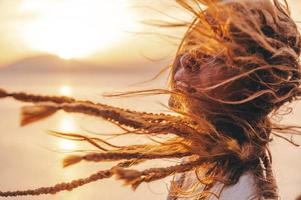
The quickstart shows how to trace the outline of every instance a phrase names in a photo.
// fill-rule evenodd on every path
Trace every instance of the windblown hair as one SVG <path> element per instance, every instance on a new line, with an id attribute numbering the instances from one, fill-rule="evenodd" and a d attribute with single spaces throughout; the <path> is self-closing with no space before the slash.
<path id="1" fill-rule="evenodd" d="M 90 153 L 86 155 L 76 155 L 68 156 L 64 161 L 64 167 L 83 161 L 91 162 L 118 161 L 117 165 L 107 170 L 100 171 L 86 178 L 53 186 L 23 191 L 0 192 L 0 196 L 10 196 L 52 194 L 65 190 L 70 190 L 91 182 L 110 177 L 114 175 L 123 180 L 134 189 L 144 182 L 150 182 L 176 174 L 201 169 L 207 169 L 205 176 L 199 183 L 205 185 L 204 190 L 197 195 L 196 199 L 205 199 L 212 195 L 210 189 L 218 182 L 223 182 L 225 186 L 236 184 L 243 172 L 252 171 L 256 178 L 258 193 L 259 198 L 278 199 L 277 187 L 273 175 L 271 165 L 272 160 L 268 145 L 274 135 L 295 144 L 286 137 L 287 134 L 300 134 L 299 127 L 280 125 L 272 121 L 273 116 L 279 114 L 283 105 L 298 99 L 301 95 L 300 84 L 300 65 L 301 37 L 296 25 L 290 16 L 287 4 L 282 4 L 277 0 L 231 0 L 225 1 L 203 0 L 177 0 L 180 5 L 194 15 L 195 19 L 190 23 L 181 25 L 189 27 L 181 43 L 172 67 L 172 73 L 170 82 L 171 90 L 171 96 L 170 107 L 180 115 L 156 114 L 132 111 L 88 101 L 80 101 L 72 98 L 34 95 L 10 92 L 0 89 L 0 98 L 11 97 L 17 100 L 35 104 L 23 108 L 21 125 L 25 125 L 47 117 L 59 110 L 84 114 L 99 117 L 115 124 L 124 130 L 126 134 L 139 134 L 147 136 L 173 135 L 172 138 L 160 143 L 145 145 L 119 146 L 111 144 L 99 138 L 76 134 L 52 132 L 57 136 L 75 140 L 86 141 L 99 149 L 99 153 Z M 165 158 L 175 158 L 185 160 L 181 164 L 168 167 L 146 169 L 141 171 L 133 169 L 127 169 L 149 160 Z M 188 86 L 184 89 L 179 89 L 174 77 L 180 66 L 191 72 L 185 81 Z M 174 182 L 171 188 L 171 196 L 185 196 L 188 191 L 182 191 Z M 202 78 L 195 76 L 203 70 L 209 70 L 208 76 L 212 81 L 200 84 Z M 160 89 L 155 92 L 161 93 Z"/>

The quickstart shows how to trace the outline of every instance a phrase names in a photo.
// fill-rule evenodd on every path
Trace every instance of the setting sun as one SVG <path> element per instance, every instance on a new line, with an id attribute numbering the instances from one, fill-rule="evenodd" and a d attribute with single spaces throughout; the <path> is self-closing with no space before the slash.
<path id="1" fill-rule="evenodd" d="M 63 85 L 59 87 L 59 93 L 64 96 L 71 96 L 72 92 L 72 90 L 70 86 L 66 85 Z"/>
<path id="2" fill-rule="evenodd" d="M 125 0 L 115 0 L 111 1 L 103 0 L 92 0 L 88 1 L 82 0 L 62 0 L 58 1 L 44 0 L 24 0 L 20 7 L 21 12 L 25 14 L 34 16 L 32 19 L 25 23 L 21 31 L 22 37 L 26 45 L 30 48 L 34 50 L 57 55 L 64 59 L 68 59 L 88 56 L 94 53 L 98 50 L 108 47 L 121 39 L 122 35 L 127 31 L 133 31 L 135 27 L 133 12 L 130 11 L 129 1 Z"/>

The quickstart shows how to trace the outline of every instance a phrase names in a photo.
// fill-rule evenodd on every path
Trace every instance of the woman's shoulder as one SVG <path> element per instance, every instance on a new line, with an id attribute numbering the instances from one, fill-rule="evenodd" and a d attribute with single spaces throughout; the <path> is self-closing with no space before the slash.
<path id="1" fill-rule="evenodd" d="M 237 183 L 233 185 L 227 186 L 225 187 L 221 193 L 220 200 L 230 200 L 237 199 L 244 200 L 257 199 L 257 187 L 255 182 L 255 178 L 253 174 L 252 173 L 248 171 L 243 174 L 242 175 Z"/>
<path id="2" fill-rule="evenodd" d="M 239 180 L 236 184 L 228 186 L 224 186 L 222 183 L 218 182 L 212 187 L 211 192 L 219 196 L 219 200 L 234 200 L 232 199 L 246 200 L 257 199 L 257 188 L 254 175 L 250 172 L 245 172 L 239 179 Z M 185 172 L 187 173 L 180 174 L 176 176 L 176 183 L 183 191 L 188 190 L 195 186 L 199 181 L 196 172 Z M 204 185 L 198 184 L 197 188 L 195 188 L 194 192 L 188 196 L 179 197 L 175 197 L 169 196 L 167 200 L 194 200 L 197 194 L 201 193 L 204 188 Z M 216 200 L 216 198 L 213 194 L 208 200 Z"/>

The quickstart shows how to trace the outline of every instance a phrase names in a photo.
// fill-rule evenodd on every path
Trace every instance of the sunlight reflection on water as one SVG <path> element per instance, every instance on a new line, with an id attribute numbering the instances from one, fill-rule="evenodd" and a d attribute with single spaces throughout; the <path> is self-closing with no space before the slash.
<path id="1" fill-rule="evenodd" d="M 75 121 L 73 117 L 67 114 L 64 114 L 64 116 L 62 116 L 58 123 L 58 131 L 66 133 L 71 133 L 76 131 L 77 129 Z M 75 150 L 77 146 L 75 142 L 71 140 L 64 139 L 60 139 L 59 141 L 58 139 L 58 145 L 61 150 Z M 72 94 L 72 88 L 68 85 L 63 85 L 59 87 L 59 93 L 64 96 L 71 96 Z"/>
<path id="2" fill-rule="evenodd" d="M 58 130 L 59 132 L 68 133 L 74 133 L 77 129 L 77 127 L 75 121 L 73 117 L 67 114 L 64 114 L 58 122 Z M 58 145 L 61 150 L 75 150 L 77 146 L 75 142 L 71 140 L 63 139 L 59 139 L 58 141 Z"/>
<path id="3" fill-rule="evenodd" d="M 77 130 L 75 121 L 73 117 L 67 114 L 64 114 L 60 120 L 58 126 L 59 131 L 64 132 L 73 132 Z"/>
<path id="4" fill-rule="evenodd" d="M 58 144 L 60 149 L 63 150 L 72 150 L 76 149 L 76 145 L 77 146 L 73 141 L 65 139 L 61 139 L 57 142 L 60 144 Z"/>

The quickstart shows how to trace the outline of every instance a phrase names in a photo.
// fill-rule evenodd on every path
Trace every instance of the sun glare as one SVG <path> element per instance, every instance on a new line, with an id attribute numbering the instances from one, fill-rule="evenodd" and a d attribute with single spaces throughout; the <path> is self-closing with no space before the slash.
<path id="1" fill-rule="evenodd" d="M 28 47 L 34 50 L 55 54 L 65 59 L 84 57 L 88 56 L 115 43 L 121 39 L 126 31 L 133 31 L 136 27 L 133 13 L 130 7 L 129 0 L 61 0 L 57 1 L 51 0 L 23 0 L 20 7 L 21 13 L 33 16 L 30 20 L 26 21 L 21 32 L 24 41 Z"/>
<path id="2" fill-rule="evenodd" d="M 60 87 L 59 90 L 60 95 L 67 96 L 71 96 L 72 92 L 72 91 L 71 87 L 67 85 L 64 85 Z"/>

